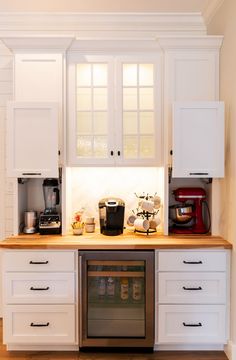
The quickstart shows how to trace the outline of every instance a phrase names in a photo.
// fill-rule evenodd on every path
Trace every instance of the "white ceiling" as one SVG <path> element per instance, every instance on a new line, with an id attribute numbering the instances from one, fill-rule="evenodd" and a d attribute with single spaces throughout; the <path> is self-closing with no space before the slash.
<path id="1" fill-rule="evenodd" d="M 222 0 L 58 0 L 54 1 L 46 0 L 10 0 L 0 0 L 0 12 L 53 12 L 59 12 L 200 12 L 203 14 L 210 11 L 211 12 L 222 3 Z"/>

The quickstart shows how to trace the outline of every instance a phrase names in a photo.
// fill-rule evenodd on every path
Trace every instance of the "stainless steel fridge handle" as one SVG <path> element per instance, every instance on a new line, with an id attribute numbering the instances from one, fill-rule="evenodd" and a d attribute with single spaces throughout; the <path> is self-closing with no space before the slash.
<path id="1" fill-rule="evenodd" d="M 79 337 L 79 347 L 83 346 L 82 345 L 82 316 L 83 318 L 82 309 L 82 257 L 80 254 L 78 259 L 79 265 L 79 270 L 78 268 L 79 274 L 79 278 L 78 276 L 79 282 L 79 294 L 78 298 L 79 302 Z"/>

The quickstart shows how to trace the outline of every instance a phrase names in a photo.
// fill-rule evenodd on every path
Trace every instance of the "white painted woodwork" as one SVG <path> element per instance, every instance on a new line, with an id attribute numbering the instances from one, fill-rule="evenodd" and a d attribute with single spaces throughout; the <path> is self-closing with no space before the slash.
<path id="1" fill-rule="evenodd" d="M 156 287 L 155 291 L 156 297 L 155 326 L 155 345 L 167 344 L 173 346 L 182 344 L 184 346 L 198 344 L 200 346 L 218 344 L 224 345 L 228 339 L 229 293 L 229 255 L 227 251 L 223 250 L 184 250 L 166 251 L 164 250 L 156 251 L 156 261 L 155 265 L 156 273 Z M 198 264 L 187 264 L 184 262 L 195 262 Z"/>
<path id="2" fill-rule="evenodd" d="M 158 266 L 159 271 L 179 271 L 183 272 L 214 271 L 225 271 L 226 267 L 227 255 L 225 251 L 173 251 L 167 252 L 163 251 L 159 252 L 157 260 Z M 193 264 L 190 263 L 193 262 Z"/>
<path id="3" fill-rule="evenodd" d="M 59 272 L 70 271 L 75 271 L 75 255 L 74 251 L 29 251 L 25 250 L 23 251 L 8 251 L 4 252 L 3 260 L 4 262 L 4 271 L 15 272 L 23 272 L 27 271 L 32 272 L 46 272 L 55 271 Z M 36 264 L 41 263 L 43 264 Z"/>
<path id="4" fill-rule="evenodd" d="M 4 324 L 5 333 L 4 337 L 7 344 L 27 344 L 31 345 L 36 344 L 75 344 L 75 309 L 74 305 L 8 305 L 5 311 Z M 36 327 L 30 325 L 38 325 L 40 324 L 49 326 Z"/>
<path id="5" fill-rule="evenodd" d="M 71 42 L 71 37 L 39 37 L 36 38 L 28 37 L 7 38 L 8 46 L 14 51 L 14 100 L 18 101 L 33 102 L 56 102 L 58 105 L 57 131 L 58 141 L 58 150 L 60 150 L 59 162 L 63 165 L 64 157 L 64 144 L 65 134 L 64 115 L 65 109 L 64 98 L 65 86 L 64 82 L 65 64 L 64 51 Z"/>
<path id="6" fill-rule="evenodd" d="M 7 175 L 10 177 L 58 177 L 58 111 L 56 103 L 12 102 L 8 102 L 7 127 Z"/>
<path id="7" fill-rule="evenodd" d="M 191 37 L 177 37 L 162 37 L 157 40 L 164 53 L 164 101 L 163 103 L 164 145 L 165 180 L 168 185 L 168 170 L 172 165 L 172 157 L 170 152 L 173 148 L 172 139 L 172 108 L 173 102 L 180 101 L 212 101 L 219 100 L 219 50 L 222 44 L 223 36 Z M 211 225 L 212 234 L 216 235 L 219 234 L 218 226 L 219 216 L 215 210 L 217 208 L 214 203 L 214 199 L 212 199 L 212 227 Z M 164 216 L 165 220 L 164 227 L 164 233 L 168 235 L 168 205 L 164 209 Z M 169 205 L 169 189 L 167 184 L 165 191 L 164 203 Z M 219 193 L 220 189 L 213 179 L 212 186 L 212 192 Z"/>
<path id="8" fill-rule="evenodd" d="M 4 275 L 5 301 L 9 304 L 48 304 L 52 303 L 55 304 L 62 303 L 67 304 L 75 302 L 75 277 L 74 273 L 44 273 L 9 272 Z"/>
<path id="9" fill-rule="evenodd" d="M 182 303 L 189 304 L 225 304 L 226 300 L 226 274 L 223 272 L 215 272 L 211 273 L 201 272 L 196 273 L 190 272 L 186 273 L 180 272 L 164 272 L 158 274 L 157 281 L 159 291 L 158 292 L 158 302 L 163 304 L 168 303 L 178 304 Z"/>
<path id="10" fill-rule="evenodd" d="M 25 12 L 20 14 L 12 13 L 4 13 L 0 14 L 0 23 L 4 24 L 4 43 L 11 48 L 19 48 L 19 50 L 29 48 L 28 44 L 34 42 L 34 37 L 44 37 L 57 38 L 65 37 L 65 33 L 76 34 L 78 37 L 77 46 L 80 42 L 80 39 L 100 38 L 121 38 L 125 39 L 130 38 L 149 38 L 154 39 L 165 34 L 174 36 L 179 35 L 187 35 L 202 36 L 206 35 L 206 26 L 200 13 L 189 13 L 143 12 L 127 13 L 123 12 L 99 13 L 64 13 L 60 12 L 54 13 L 37 13 Z M 19 32 L 24 34 L 26 38 L 32 38 L 18 45 Z M 44 41 L 43 48 L 54 49 L 55 46 L 49 41 Z M 55 41 L 57 47 L 61 47 L 61 42 Z M 10 37 L 16 39 L 12 44 Z M 63 45 L 65 40 L 61 40 Z M 52 33 L 57 35 L 52 36 Z"/>
<path id="11" fill-rule="evenodd" d="M 4 312 L 4 341 L 8 346 L 11 345 L 23 344 L 28 349 L 33 345 L 45 345 L 52 346 L 57 344 L 62 345 L 78 345 L 78 280 L 77 251 L 70 251 L 37 250 L 33 251 L 21 250 L 5 250 L 3 256 L 3 274 L 4 290 L 3 294 Z M 42 264 L 34 264 L 34 262 L 42 262 Z"/>
<path id="12" fill-rule="evenodd" d="M 47 101 L 62 103 L 62 98 L 63 80 L 62 73 L 63 59 L 62 54 L 49 54 L 40 52 L 38 53 L 15 54 L 14 59 L 14 72 L 15 70 L 14 79 L 14 90 L 15 100 L 28 102 L 29 101 L 36 102 L 41 101 L 49 102 Z M 35 41 L 36 45 L 37 41 Z"/>
<path id="13" fill-rule="evenodd" d="M 173 106 L 173 177 L 224 177 L 224 106 L 223 102 L 176 102 Z"/>
<path id="14" fill-rule="evenodd" d="M 161 343 L 196 344 L 203 344 L 207 343 L 209 344 L 220 343 L 224 344 L 226 342 L 225 335 L 226 330 L 225 315 L 225 305 L 159 305 L 158 326 L 158 342 Z M 184 322 L 187 325 L 202 325 L 194 327 L 184 326 Z"/>
<path id="15" fill-rule="evenodd" d="M 147 166 L 162 166 L 162 110 L 161 112 L 162 95 L 161 91 L 162 79 L 161 57 L 159 53 L 155 55 L 152 53 L 140 56 L 135 55 L 125 56 L 98 56 L 73 54 L 69 57 L 68 80 L 69 85 L 68 104 L 68 133 L 67 142 L 68 146 L 67 150 L 68 156 L 67 163 L 72 166 L 81 165 L 92 165 Z M 96 132 L 94 116 L 96 112 L 94 108 L 94 92 L 97 88 L 93 85 L 76 85 L 76 64 L 107 64 L 107 85 L 99 88 L 108 90 L 107 105 L 104 109 L 107 119 L 107 129 L 105 133 Z M 153 64 L 153 81 L 151 86 L 141 86 L 139 83 L 140 72 L 130 74 L 134 79 L 131 85 L 124 86 L 122 82 L 122 71 L 124 64 L 138 64 L 137 69 L 140 64 Z M 81 95 L 77 91 L 84 91 L 86 90 L 92 93 L 85 98 L 88 103 L 84 112 L 88 116 L 93 116 L 93 125 L 89 133 L 88 129 L 81 134 L 78 124 L 83 120 L 77 119 L 77 110 L 79 117 L 82 112 L 78 106 Z M 137 115 L 137 124 L 129 125 L 129 129 L 125 131 L 125 124 L 122 112 Z M 95 146 L 95 137 L 104 137 L 104 153 L 102 156 L 96 155 Z M 152 106 L 147 108 L 140 102 L 144 102 L 145 96 L 137 95 L 143 91 L 153 91 Z M 154 120 L 153 126 L 149 128 L 148 122 L 142 126 L 141 121 L 141 113 L 151 113 Z M 88 147 L 87 153 L 82 154 L 78 154 L 78 140 L 82 141 L 83 145 L 81 149 Z M 125 90 L 137 92 L 127 97 L 122 97 Z M 130 146 L 131 156 L 126 155 L 128 145 L 125 145 L 129 138 Z M 127 100 L 134 102 L 125 108 L 124 104 Z M 147 153 L 149 145 L 151 153 Z M 142 144 L 146 141 L 146 146 Z M 153 142 L 153 149 L 151 146 Z"/>

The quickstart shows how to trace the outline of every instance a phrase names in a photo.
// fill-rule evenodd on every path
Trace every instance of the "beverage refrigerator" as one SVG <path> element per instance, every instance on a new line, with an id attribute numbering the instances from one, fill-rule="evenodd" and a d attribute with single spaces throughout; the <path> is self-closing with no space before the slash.
<path id="1" fill-rule="evenodd" d="M 80 348 L 97 347 L 135 347 L 152 349 L 154 342 L 154 251 L 81 251 L 79 254 L 79 307 L 79 330 Z"/>

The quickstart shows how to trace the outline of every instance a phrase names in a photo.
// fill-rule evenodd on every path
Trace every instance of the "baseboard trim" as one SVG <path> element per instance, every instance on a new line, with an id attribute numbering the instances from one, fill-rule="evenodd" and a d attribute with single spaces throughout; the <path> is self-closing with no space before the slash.
<path id="1" fill-rule="evenodd" d="M 229 360 L 236 360 L 236 344 L 231 341 L 230 341 L 226 344 L 224 349 L 225 353 Z"/>
<path id="2" fill-rule="evenodd" d="M 79 351 L 79 346 L 77 345 L 22 345 L 14 345 L 8 344 L 7 346 L 7 350 L 10 351 Z"/>
<path id="3" fill-rule="evenodd" d="M 154 346 L 154 350 L 157 351 L 224 351 L 224 345 L 222 344 L 155 344 Z"/>

